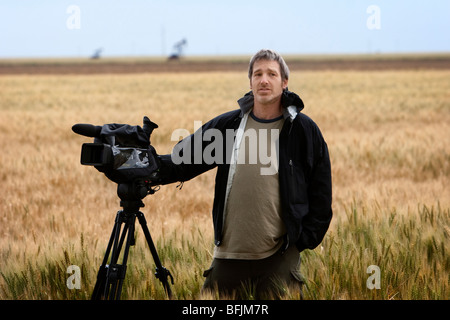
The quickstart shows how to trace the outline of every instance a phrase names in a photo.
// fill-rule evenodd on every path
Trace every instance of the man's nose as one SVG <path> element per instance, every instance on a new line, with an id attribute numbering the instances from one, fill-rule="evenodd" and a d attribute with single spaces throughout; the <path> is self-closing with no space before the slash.
<path id="1" fill-rule="evenodd" d="M 260 82 L 262 84 L 266 84 L 268 83 L 268 79 L 266 75 L 262 75 Z"/>

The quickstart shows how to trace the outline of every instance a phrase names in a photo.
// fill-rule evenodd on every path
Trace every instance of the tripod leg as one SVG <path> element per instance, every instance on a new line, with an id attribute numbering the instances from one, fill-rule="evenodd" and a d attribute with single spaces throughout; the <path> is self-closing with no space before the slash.
<path id="1" fill-rule="evenodd" d="M 115 223 L 110 237 L 104 257 L 103 261 L 100 267 L 97 276 L 97 280 L 90 300 L 97 300 L 102 299 L 102 295 L 103 295 L 105 291 L 106 279 L 108 269 L 107 264 L 108 260 L 115 237 L 117 230 L 117 225 L 121 223 L 121 211 L 119 211 L 116 216 Z"/>
<path id="2" fill-rule="evenodd" d="M 126 215 L 124 212 L 121 219 L 125 224 L 119 241 L 120 225 L 117 226 L 111 258 L 107 271 L 104 297 L 111 300 L 116 299 L 120 299 L 121 291 L 126 272 L 128 255 L 130 246 L 134 244 L 134 234 L 135 214 Z M 118 264 L 117 262 L 121 253 L 122 247 L 125 237 L 127 237 L 125 248 L 123 253 L 122 264 Z"/>
<path id="3" fill-rule="evenodd" d="M 123 211 L 119 211 L 116 216 L 115 222 L 102 264 L 99 269 L 97 276 L 97 279 L 91 299 L 93 300 L 106 299 L 120 299 L 120 294 L 126 271 L 126 264 L 130 245 L 134 245 L 134 231 L 135 215 L 131 215 L 127 216 Z M 125 250 L 124 251 L 122 264 L 117 264 L 125 238 L 128 234 Z M 123 230 L 121 225 L 125 222 Z M 108 262 L 108 258 L 110 258 L 109 265 Z"/>
<path id="4" fill-rule="evenodd" d="M 120 265 L 115 264 L 117 267 L 117 276 L 118 282 L 115 284 L 113 289 L 114 297 L 110 297 L 113 299 L 119 300 L 121 295 L 122 288 L 127 268 L 127 263 L 130 246 L 134 245 L 135 240 L 134 238 L 135 224 L 135 220 L 136 216 L 133 215 L 128 218 L 126 226 L 128 232 L 127 237 L 125 248 L 123 253 L 122 264 Z M 123 233 L 123 239 L 126 233 Z"/>
<path id="5" fill-rule="evenodd" d="M 160 280 L 164 287 L 169 298 L 169 300 L 172 296 L 170 287 L 167 278 L 170 277 L 173 286 L 174 281 L 170 271 L 163 267 L 160 260 L 156 249 L 150 234 L 145 217 L 142 212 L 138 212 L 137 215 L 139 221 L 143 230 L 146 240 L 148 244 L 156 266 L 155 276 Z"/>

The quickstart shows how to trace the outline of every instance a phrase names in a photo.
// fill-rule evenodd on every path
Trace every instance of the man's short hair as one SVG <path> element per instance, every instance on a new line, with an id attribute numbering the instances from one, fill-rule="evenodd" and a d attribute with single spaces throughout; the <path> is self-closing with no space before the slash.
<path id="1" fill-rule="evenodd" d="M 281 76 L 283 80 L 288 80 L 289 76 L 289 69 L 286 63 L 282 57 L 281 55 L 274 51 L 269 49 L 261 49 L 251 58 L 249 66 L 248 75 L 249 79 L 251 79 L 253 71 L 253 67 L 255 62 L 261 60 L 277 61 L 279 64 L 280 68 Z"/>

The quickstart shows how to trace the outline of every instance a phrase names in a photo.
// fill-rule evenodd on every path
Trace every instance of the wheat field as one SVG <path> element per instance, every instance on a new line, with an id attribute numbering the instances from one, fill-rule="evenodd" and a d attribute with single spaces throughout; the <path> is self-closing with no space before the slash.
<path id="1" fill-rule="evenodd" d="M 450 221 L 450 70 L 401 71 L 348 71 L 292 72 L 288 88 L 301 96 L 306 106 L 304 110 L 320 127 L 329 147 L 333 174 L 333 220 L 323 242 L 316 249 L 303 251 L 301 271 L 305 279 L 304 299 L 449 299 L 450 257 L 449 253 Z M 236 100 L 250 89 L 245 72 L 206 72 L 202 73 L 186 73 L 78 75 L 4 75 L 0 77 L 0 175 L 2 190 L 0 200 L 0 299 L 89 299 L 119 205 L 115 184 L 93 168 L 80 165 L 81 144 L 92 140 L 72 133 L 71 128 L 74 123 L 102 124 L 115 122 L 141 126 L 145 114 L 160 126 L 152 135 L 152 143 L 160 154 L 169 153 L 176 142 L 171 140 L 172 131 L 181 128 L 193 133 L 195 120 L 205 122 L 218 114 L 237 108 Z M 211 215 L 214 175 L 213 170 L 186 183 L 181 190 L 175 184 L 164 186 L 156 193 L 145 198 L 143 211 L 163 264 L 174 276 L 175 282 L 172 288 L 174 299 L 216 299 L 202 294 L 203 272 L 212 261 L 213 235 Z M 131 248 L 127 272 L 122 295 L 122 299 L 167 299 L 162 286 L 154 276 L 154 263 L 137 223 L 137 244 Z M 80 266 L 81 287 L 69 290 L 67 268 L 72 265 Z M 367 286 L 370 265 L 380 269 L 379 287 L 371 289 Z M 297 293 L 288 293 L 285 299 L 299 299 Z"/>

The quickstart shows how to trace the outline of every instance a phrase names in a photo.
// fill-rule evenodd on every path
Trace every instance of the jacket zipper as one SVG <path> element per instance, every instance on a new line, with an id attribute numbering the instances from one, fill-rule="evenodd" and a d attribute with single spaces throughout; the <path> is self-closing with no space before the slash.
<path id="1" fill-rule="evenodd" d="M 288 193 L 291 202 L 294 196 L 294 172 L 293 162 L 292 159 L 289 159 L 288 165 L 289 163 L 291 177 L 290 178 L 289 189 L 290 189 Z M 286 234 L 285 243 L 284 242 L 284 247 L 281 252 L 281 254 L 285 254 L 283 253 L 288 249 L 290 242 L 289 236 L 290 235 Z"/>
<path id="2" fill-rule="evenodd" d="M 288 162 L 290 168 L 291 180 L 290 178 L 289 189 L 290 189 L 288 193 L 290 198 L 293 198 L 293 193 L 294 185 L 293 181 L 294 177 L 294 172 L 293 161 L 291 157 Z M 282 250 L 281 254 L 285 254 L 283 253 L 288 249 L 290 242 L 289 236 L 287 233 L 286 237 L 284 247 Z M 293 126 L 293 121 L 291 121 L 288 132 L 286 144 L 288 144 L 289 138 L 290 137 Z M 292 155 L 289 156 L 292 157 Z"/>
<path id="3" fill-rule="evenodd" d="M 294 171 L 292 158 L 289 161 L 289 164 L 292 177 L 294 175 Z M 288 137 L 291 135 L 291 131 L 293 127 L 293 121 L 291 121 L 289 130 Z M 290 156 L 292 157 L 292 154 Z"/>
<path id="4" fill-rule="evenodd" d="M 289 163 L 291 175 L 295 174 L 294 173 L 293 163 L 292 158 L 291 158 L 289 159 Z M 290 137 L 293 126 L 293 120 L 291 120 L 290 123 L 287 139 L 289 142 L 289 137 Z M 292 156 L 292 154 L 290 154 L 290 157 L 293 157 Z"/>

